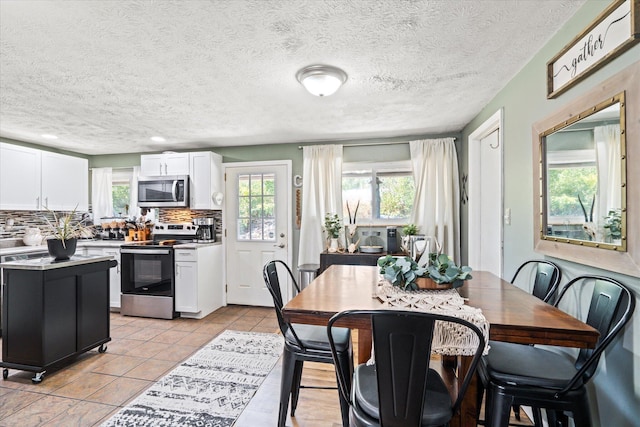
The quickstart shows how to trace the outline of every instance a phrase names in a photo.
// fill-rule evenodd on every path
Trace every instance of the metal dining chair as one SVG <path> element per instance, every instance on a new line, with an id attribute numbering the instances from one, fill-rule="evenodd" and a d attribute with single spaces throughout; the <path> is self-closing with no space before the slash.
<path id="1" fill-rule="evenodd" d="M 519 266 L 514 275 L 511 281 L 512 284 L 515 284 L 521 272 L 524 274 L 525 268 L 529 265 L 535 265 L 535 277 L 531 289 L 531 294 L 545 302 L 554 302 L 552 301 L 561 280 L 561 271 L 559 267 L 552 262 L 545 260 L 528 260 Z"/>
<path id="2" fill-rule="evenodd" d="M 350 378 L 353 371 L 353 353 L 350 330 L 345 328 L 334 328 L 332 337 L 336 350 L 335 356 L 332 355 L 326 328 L 322 326 L 290 323 L 285 320 L 282 314 L 283 305 L 282 293 L 278 271 L 278 264 L 288 273 L 288 277 L 298 294 L 300 289 L 290 268 L 282 260 L 275 260 L 267 263 L 263 269 L 263 276 L 267 287 L 272 296 L 280 329 L 285 341 L 282 365 L 281 387 L 278 422 L 278 427 L 284 427 L 286 422 L 289 400 L 291 400 L 291 417 L 295 415 L 301 384 L 303 364 L 306 361 L 334 364 L 334 358 L 340 361 L 341 376 Z M 343 426 L 348 427 L 348 403 L 339 392 Z M 351 387 L 349 382 L 346 387 Z"/>
<path id="3" fill-rule="evenodd" d="M 532 274 L 526 275 L 529 271 L 527 267 L 535 269 L 529 273 L 536 272 L 531 283 L 526 283 L 532 295 L 545 302 L 552 303 L 561 280 L 562 274 L 560 268 L 552 262 L 545 260 L 528 260 L 521 264 L 516 271 L 511 280 L 511 284 L 515 284 L 519 277 L 521 281 L 523 277 L 530 278 Z M 490 347 L 495 348 L 495 351 L 500 351 L 507 345 L 520 345 L 518 344 L 500 344 L 494 347 L 494 342 L 490 340 Z M 520 405 L 513 405 L 514 417 L 520 422 Z M 539 409 L 533 408 L 534 421 L 541 422 L 541 414 Z"/>
<path id="4" fill-rule="evenodd" d="M 354 310 L 338 313 L 328 321 L 327 330 L 332 352 L 337 368 L 340 391 L 349 404 L 349 421 L 351 427 L 422 427 L 447 425 L 459 408 L 485 347 L 485 339 L 480 329 L 471 323 L 458 318 L 419 311 L 381 310 Z M 469 368 L 457 392 L 457 396 L 453 399 L 441 376 L 428 366 L 435 322 L 453 322 L 471 330 L 477 338 L 477 346 Z M 340 357 L 338 344 L 333 338 L 335 329 L 334 324 L 344 318 L 371 316 L 372 335 L 375 346 L 375 365 L 362 364 L 356 367 L 353 378 L 346 376 L 347 369 L 340 368 L 345 361 Z"/>
<path id="5" fill-rule="evenodd" d="M 622 283 L 610 278 L 599 276 L 584 275 L 571 280 L 562 290 L 555 305 L 565 304 L 569 294 L 577 295 L 576 304 L 580 305 L 580 296 L 591 297 L 585 322 L 599 331 L 600 336 L 594 349 L 580 349 L 577 357 L 573 362 L 564 354 L 540 347 L 494 342 L 487 356 L 483 357 L 478 370 L 487 393 L 485 425 L 493 427 L 503 427 L 508 425 L 509 412 L 512 405 L 527 405 L 536 408 L 544 408 L 553 421 L 561 420 L 566 427 L 566 414 L 571 413 L 576 427 L 591 426 L 591 419 L 586 384 L 595 373 L 600 356 L 632 316 L 635 306 L 635 297 Z M 591 290 L 583 290 L 588 286 L 593 286 Z"/>

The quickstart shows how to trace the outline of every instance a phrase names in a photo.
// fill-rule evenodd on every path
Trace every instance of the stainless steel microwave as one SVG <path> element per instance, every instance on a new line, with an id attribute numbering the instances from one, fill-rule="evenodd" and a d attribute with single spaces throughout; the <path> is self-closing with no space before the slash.
<path id="1" fill-rule="evenodd" d="M 138 207 L 189 207 L 189 179 L 188 175 L 140 177 L 138 177 Z"/>

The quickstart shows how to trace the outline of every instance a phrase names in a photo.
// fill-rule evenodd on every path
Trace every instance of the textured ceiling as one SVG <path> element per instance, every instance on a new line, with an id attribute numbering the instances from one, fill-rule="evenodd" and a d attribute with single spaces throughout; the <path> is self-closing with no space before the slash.
<path id="1" fill-rule="evenodd" d="M 585 0 L 411 0 L 290 0 L 146 1 L 124 0 L 94 1 L 61 1 L 0 0 L 0 136 L 90 154 L 124 153 L 239 145 L 393 137 L 403 135 L 436 134 L 460 131 L 508 81 L 521 69 L 582 4 Z M 319 62 L 341 67 L 348 75 L 348 81 L 334 96 L 321 98 L 308 94 L 294 77 L 298 69 Z M 41 138 L 42 133 L 58 135 L 59 139 L 52 142 Z M 150 136 L 163 136 L 167 142 L 153 143 Z"/>

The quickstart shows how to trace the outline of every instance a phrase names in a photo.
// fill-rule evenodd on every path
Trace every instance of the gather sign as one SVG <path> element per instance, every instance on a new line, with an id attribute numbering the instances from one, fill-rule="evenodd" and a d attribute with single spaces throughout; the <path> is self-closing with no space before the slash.
<path id="1" fill-rule="evenodd" d="M 572 85 L 604 65 L 610 60 L 640 41 L 640 0 L 617 0 L 598 16 L 594 22 L 575 38 L 547 63 L 547 98 L 553 98 L 566 90 Z"/>

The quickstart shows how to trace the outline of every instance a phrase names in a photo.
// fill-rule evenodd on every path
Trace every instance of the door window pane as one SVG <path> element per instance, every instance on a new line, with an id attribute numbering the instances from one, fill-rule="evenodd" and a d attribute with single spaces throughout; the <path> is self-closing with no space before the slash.
<path id="1" fill-rule="evenodd" d="M 246 174 L 238 176 L 238 207 L 237 230 L 237 239 L 243 241 L 275 241 L 276 236 L 275 229 L 275 175 L 271 173 L 266 174 Z"/>

